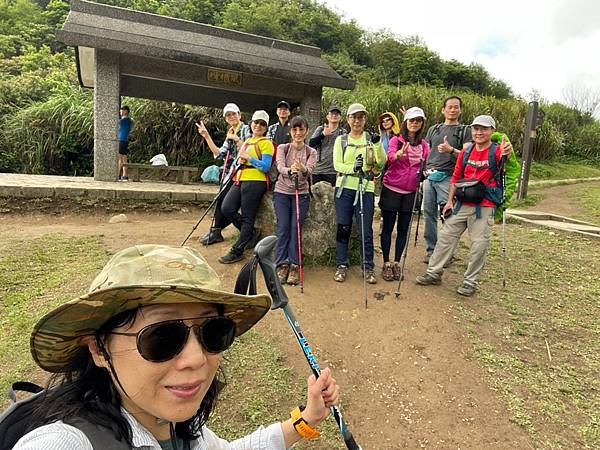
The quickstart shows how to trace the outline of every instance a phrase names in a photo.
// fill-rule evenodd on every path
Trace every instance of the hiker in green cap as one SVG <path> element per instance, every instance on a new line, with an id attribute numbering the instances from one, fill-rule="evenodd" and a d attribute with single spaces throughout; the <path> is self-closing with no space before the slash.
<path id="1" fill-rule="evenodd" d="M 122 250 L 113 257 L 92 283 L 87 294 L 61 305 L 47 314 L 35 325 L 30 341 L 33 358 L 41 368 L 55 374 L 27 421 L 30 431 L 17 442 L 15 449 L 186 449 L 286 449 L 303 437 L 315 437 L 319 433 L 314 429 L 329 413 L 329 408 L 338 401 L 339 388 L 329 369 L 322 370 L 320 378 L 308 378 L 306 407 L 292 419 L 260 428 L 251 434 L 229 443 L 218 437 L 206 425 L 218 395 L 224 384 L 219 372 L 224 352 L 237 337 L 249 330 L 269 311 L 271 300 L 267 295 L 240 295 L 223 291 L 218 276 L 201 255 L 191 248 L 156 245 L 141 245 Z"/>

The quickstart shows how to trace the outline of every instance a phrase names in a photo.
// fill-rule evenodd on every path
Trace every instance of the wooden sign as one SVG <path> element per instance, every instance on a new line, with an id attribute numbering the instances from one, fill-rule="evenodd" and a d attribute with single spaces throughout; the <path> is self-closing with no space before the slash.
<path id="1" fill-rule="evenodd" d="M 207 76 L 207 81 L 232 86 L 242 86 L 242 73 L 238 72 L 229 71 L 214 69 L 208 69 Z"/>

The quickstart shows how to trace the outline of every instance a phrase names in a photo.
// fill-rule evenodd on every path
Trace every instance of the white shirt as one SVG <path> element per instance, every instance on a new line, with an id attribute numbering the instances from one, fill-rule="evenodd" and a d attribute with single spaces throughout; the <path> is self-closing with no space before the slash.
<path id="1" fill-rule="evenodd" d="M 76 427 L 59 421 L 37 428 L 26 434 L 18 441 L 13 450 L 94 450 L 90 442 L 84 433 Z M 261 426 L 256 431 L 249 435 L 231 442 L 220 438 L 208 428 L 203 427 L 203 436 L 190 443 L 190 450 L 285 450 L 284 438 L 280 423 L 274 423 L 265 428 Z M 123 414 L 132 429 L 132 441 L 134 450 L 161 450 L 160 444 L 152 434 L 131 415 L 122 409 Z"/>

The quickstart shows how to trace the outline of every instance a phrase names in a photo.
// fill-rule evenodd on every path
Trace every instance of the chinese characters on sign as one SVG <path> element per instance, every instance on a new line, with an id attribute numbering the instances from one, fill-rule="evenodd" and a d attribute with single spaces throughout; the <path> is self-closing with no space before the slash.
<path id="1" fill-rule="evenodd" d="M 214 82 L 227 85 L 238 86 L 242 86 L 242 74 L 239 72 L 226 71 L 214 69 L 208 69 L 207 78 L 209 82 Z"/>

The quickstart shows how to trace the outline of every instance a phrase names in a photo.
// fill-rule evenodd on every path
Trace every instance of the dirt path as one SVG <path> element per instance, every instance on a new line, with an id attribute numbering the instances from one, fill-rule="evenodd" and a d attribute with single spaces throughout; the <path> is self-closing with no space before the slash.
<path id="1" fill-rule="evenodd" d="M 305 272 L 305 293 L 300 295 L 298 288 L 289 287 L 288 292 L 297 316 L 321 364 L 332 366 L 343 389 L 343 408 L 352 431 L 366 450 L 431 448 L 436 449 L 484 449 L 535 448 L 525 432 L 510 421 L 505 405 L 485 382 L 484 368 L 466 358 L 470 345 L 465 329 L 457 323 L 451 311 L 452 303 L 479 301 L 459 298 L 452 290 L 459 280 L 457 272 L 451 269 L 443 287 L 416 287 L 412 279 L 426 268 L 420 260 L 423 248 L 412 249 L 407 263 L 407 281 L 403 283 L 400 300 L 395 299 L 396 284 L 381 281 L 368 289 L 369 309 L 364 309 L 363 286 L 359 268 L 352 268 L 345 284 L 332 281 L 333 268 L 308 268 Z M 70 236 L 101 235 L 108 247 L 114 251 L 135 243 L 159 243 L 179 245 L 195 222 L 198 210 L 167 214 L 131 213 L 128 223 L 109 225 L 110 215 L 60 215 L 0 216 L 0 249 L 6 240 L 27 239 L 51 233 L 63 233 Z M 259 330 L 275 337 L 288 357 L 289 362 L 301 378 L 308 376 L 307 366 L 281 312 L 270 313 L 258 326 Z M 220 265 L 216 259 L 228 249 L 228 242 L 200 250 L 220 273 L 226 286 L 232 287 L 241 263 L 230 266 Z M 386 294 L 383 301 L 373 298 L 376 292 Z M 206 221 L 197 232 L 196 237 L 209 225 Z M 191 239 L 190 246 L 199 247 L 196 239 Z M 233 236 L 230 229 L 224 236 Z"/>
<path id="2" fill-rule="evenodd" d="M 577 202 L 573 200 L 569 194 L 580 189 L 593 186 L 600 186 L 600 182 L 585 183 L 557 186 L 531 191 L 529 192 L 542 194 L 543 197 L 536 205 L 526 208 L 533 211 L 537 211 L 551 213 L 582 220 L 586 220 L 587 215 L 585 209 Z"/>

